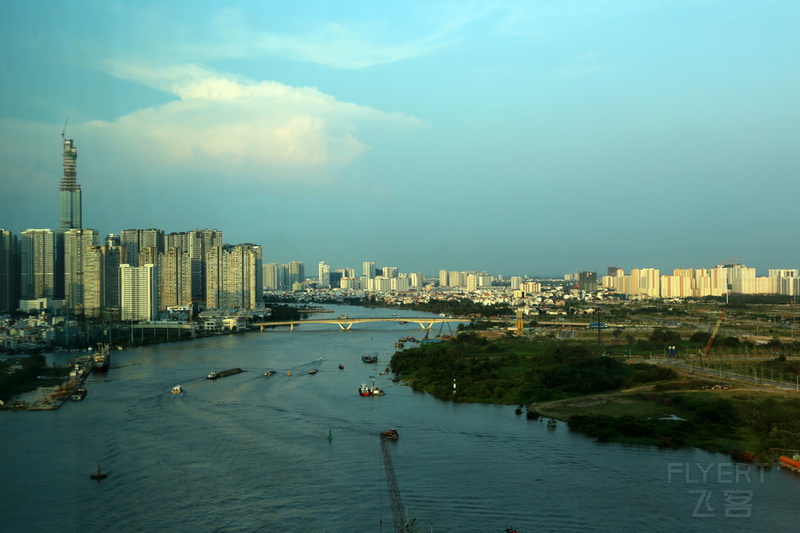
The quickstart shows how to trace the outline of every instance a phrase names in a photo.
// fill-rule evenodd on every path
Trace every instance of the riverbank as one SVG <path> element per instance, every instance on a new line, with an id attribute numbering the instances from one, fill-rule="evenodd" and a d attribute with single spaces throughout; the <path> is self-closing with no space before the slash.
<path id="1" fill-rule="evenodd" d="M 527 405 L 527 412 L 564 421 L 572 429 L 603 442 L 657 446 L 661 448 L 695 447 L 709 451 L 728 454 L 736 460 L 752 462 L 774 462 L 780 454 L 800 450 L 800 426 L 796 421 L 796 414 L 800 404 L 800 395 L 792 391 L 766 389 L 734 384 L 714 388 L 715 383 L 691 378 L 631 389 Z"/>

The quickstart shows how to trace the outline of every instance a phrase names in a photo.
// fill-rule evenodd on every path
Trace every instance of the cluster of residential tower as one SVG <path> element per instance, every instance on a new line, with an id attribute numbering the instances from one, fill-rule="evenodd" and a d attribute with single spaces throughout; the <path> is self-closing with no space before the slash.
<path id="1" fill-rule="evenodd" d="M 368 293 L 393 294 L 424 293 L 449 291 L 481 298 L 498 289 L 507 294 L 501 300 L 512 300 L 543 293 L 540 281 L 514 276 L 507 281 L 484 272 L 441 271 L 427 280 L 422 273 L 401 273 L 397 267 L 376 268 L 375 262 L 365 260 L 359 274 L 352 268 L 333 269 L 322 260 L 314 277 L 307 278 L 303 262 L 263 264 L 261 246 L 249 243 L 232 245 L 224 243 L 222 231 L 205 229 L 168 233 L 160 229 L 129 229 L 106 236 L 101 245 L 98 230 L 83 228 L 81 188 L 77 181 L 77 150 L 72 140 L 62 138 L 64 172 L 60 187 L 60 217 L 58 229 L 27 229 L 19 235 L 0 228 L 0 312 L 38 309 L 61 310 L 63 314 L 113 321 L 152 321 L 167 312 L 220 308 L 253 310 L 262 305 L 264 291 L 334 290 L 358 296 Z M 736 263 L 708 269 L 675 269 L 671 275 L 663 275 L 655 268 L 633 268 L 628 275 L 621 268 L 611 267 L 598 283 L 596 272 L 582 272 L 566 276 L 580 295 L 593 294 L 600 289 L 634 298 L 681 298 L 725 295 L 729 293 L 800 295 L 800 280 L 797 269 L 771 269 L 767 277 L 757 277 L 755 270 Z"/>

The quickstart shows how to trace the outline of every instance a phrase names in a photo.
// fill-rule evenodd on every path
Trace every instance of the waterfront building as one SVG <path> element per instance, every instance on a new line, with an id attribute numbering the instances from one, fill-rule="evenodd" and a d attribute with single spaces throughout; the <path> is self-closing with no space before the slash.
<path id="1" fill-rule="evenodd" d="M 171 247 L 158 256 L 158 293 L 159 311 L 170 308 L 191 307 L 193 302 L 191 290 L 192 286 L 192 265 L 190 253 L 179 247 Z"/>
<path id="2" fill-rule="evenodd" d="M 27 229 L 21 233 L 20 244 L 20 300 L 33 300 L 43 298 L 55 298 L 55 236 L 53 231 L 49 229 Z"/>
<path id="3" fill-rule="evenodd" d="M 21 284 L 20 271 L 19 240 L 15 234 L 8 230 L 0 229 L 0 313 L 13 311 L 17 309 L 20 296 L 20 288 Z"/>
<path id="4" fill-rule="evenodd" d="M 214 229 L 197 229 L 186 232 L 172 233 L 165 236 L 165 247 L 178 247 L 182 250 L 188 252 L 190 256 L 192 273 L 191 278 L 191 285 L 192 301 L 201 306 L 205 304 L 207 298 L 206 291 L 207 287 L 206 272 L 206 258 L 208 250 L 216 246 L 220 248 L 224 244 L 222 231 Z"/>
<path id="5" fill-rule="evenodd" d="M 207 308 L 239 308 L 252 310 L 260 306 L 263 301 L 263 283 L 261 270 L 262 254 L 260 245 L 248 244 L 217 246 L 212 247 L 206 255 Z"/>
<path id="6" fill-rule="evenodd" d="M 157 270 L 155 265 L 146 265 L 138 267 L 123 263 L 120 267 L 120 301 L 121 321 L 151 321 L 157 316 L 158 304 L 158 291 Z"/>
<path id="7" fill-rule="evenodd" d="M 84 262 L 84 313 L 86 317 L 101 318 L 105 320 L 119 320 L 119 268 L 124 259 L 124 248 L 117 246 L 101 245 L 103 246 L 90 246 L 86 251 Z"/>
<path id="8" fill-rule="evenodd" d="M 64 247 L 65 273 L 64 277 L 65 297 L 65 307 L 78 315 L 84 314 L 86 282 L 85 276 L 87 255 L 90 248 L 98 245 L 98 231 L 93 229 L 81 229 L 77 228 L 68 230 L 64 234 Z"/>

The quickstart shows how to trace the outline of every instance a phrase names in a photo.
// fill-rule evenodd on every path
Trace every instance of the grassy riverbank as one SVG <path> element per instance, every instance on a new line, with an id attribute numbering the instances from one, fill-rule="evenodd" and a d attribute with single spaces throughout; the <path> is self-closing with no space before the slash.
<path id="1" fill-rule="evenodd" d="M 392 358 L 392 369 L 415 390 L 421 390 L 447 401 L 494 403 L 525 406 L 529 419 L 544 416 L 566 420 L 571 429 L 605 442 L 653 445 L 666 448 L 691 446 L 728 454 L 739 460 L 771 460 L 782 452 L 800 449 L 800 395 L 791 391 L 771 392 L 749 388 L 711 389 L 714 381 L 684 377 L 667 368 L 594 354 L 586 344 L 537 339 L 503 338 L 489 341 L 472 332 L 461 334 L 453 341 L 402 350 Z"/>

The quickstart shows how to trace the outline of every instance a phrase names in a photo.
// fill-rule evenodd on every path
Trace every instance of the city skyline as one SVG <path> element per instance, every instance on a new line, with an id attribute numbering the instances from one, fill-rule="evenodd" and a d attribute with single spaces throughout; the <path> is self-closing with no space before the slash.
<path id="1" fill-rule="evenodd" d="M 736 258 L 759 271 L 800 266 L 793 201 L 800 189 L 796 179 L 798 74 L 792 66 L 800 41 L 790 22 L 800 16 L 800 5 L 759 2 L 647 3 L 612 2 L 545 6 L 523 2 L 447 4 L 409 3 L 397 7 L 351 2 L 330 9 L 325 3 L 309 2 L 301 12 L 282 4 L 235 2 L 222 9 L 181 3 L 13 3 L 0 25 L 8 40 L 2 51 L 5 83 L 0 104 L 0 153 L 4 162 L 0 227 L 18 234 L 30 228 L 59 228 L 57 184 L 63 173 L 59 136 L 64 130 L 80 154 L 77 175 L 83 194 L 83 227 L 97 229 L 101 236 L 131 228 L 161 228 L 170 232 L 216 227 L 232 242 L 262 245 L 264 262 L 319 264 L 356 269 L 363 260 L 427 275 L 442 269 L 547 277 L 582 271 L 604 272 L 606 267 L 709 268 Z"/>

